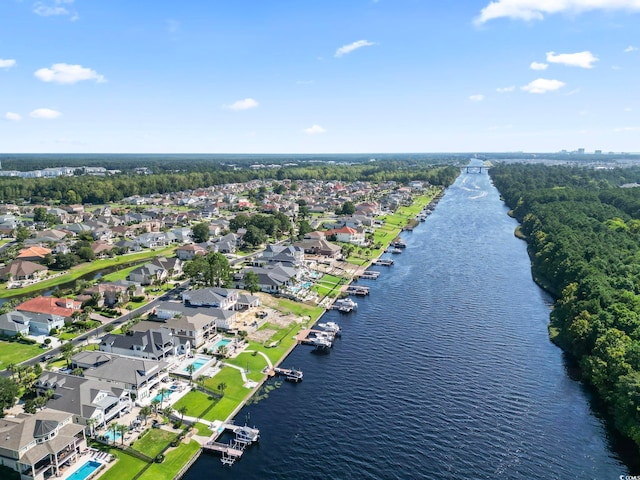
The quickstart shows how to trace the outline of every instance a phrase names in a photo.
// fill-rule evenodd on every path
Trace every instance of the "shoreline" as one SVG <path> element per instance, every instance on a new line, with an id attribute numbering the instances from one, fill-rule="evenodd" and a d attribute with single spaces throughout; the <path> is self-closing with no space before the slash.
<path id="1" fill-rule="evenodd" d="M 223 423 L 231 423 L 241 410 L 246 406 L 248 402 L 260 389 L 270 377 L 266 374 L 228 416 Z M 392 238 L 388 242 L 381 250 L 378 254 L 368 259 L 356 268 L 354 272 L 361 268 L 368 268 L 372 266 L 374 261 L 379 259 L 385 253 L 387 249 L 400 235 L 405 230 L 403 225 L 394 229 Z M 424 210 L 427 206 L 434 203 L 434 208 L 445 193 L 446 188 L 442 187 L 437 192 L 432 195 L 425 194 L 418 198 L 424 197 L 426 203 L 420 207 L 420 211 Z M 202 453 L 203 449 L 201 447 L 188 461 L 180 470 L 173 480 L 180 480 L 188 471 L 191 466 L 195 463 Z M 273 367 L 275 368 L 280 366 L 300 343 L 296 341 L 284 352 L 277 362 L 273 362 Z M 314 319 L 308 320 L 307 327 L 312 327 L 318 323 L 330 308 L 326 305 L 322 312 Z M 340 290 L 343 291 L 353 284 L 356 276 L 353 272 Z M 405 215 L 407 223 L 415 214 L 409 213 Z M 212 435 L 210 438 L 214 440 L 219 437 L 221 433 L 217 435 Z M 415 206 L 417 202 L 414 202 L 411 207 Z"/>

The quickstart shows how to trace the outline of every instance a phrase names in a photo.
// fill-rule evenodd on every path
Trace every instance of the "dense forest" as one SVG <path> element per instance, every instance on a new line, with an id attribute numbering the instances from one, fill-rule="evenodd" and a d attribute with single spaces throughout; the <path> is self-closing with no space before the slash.
<path id="1" fill-rule="evenodd" d="M 640 168 L 594 169 L 523 164 L 501 165 L 490 169 L 492 180 L 521 224 L 520 231 L 527 241 L 534 275 L 537 281 L 557 297 L 549 325 L 550 337 L 579 363 L 584 380 L 594 387 L 610 414 L 617 429 L 640 446 L 640 188 L 620 188 L 624 185 L 640 183 Z"/>
<path id="2" fill-rule="evenodd" d="M 427 181 L 433 184 L 449 186 L 459 174 L 459 169 L 451 165 L 453 158 L 418 159 L 411 157 L 374 160 L 355 157 L 343 162 L 306 160 L 297 164 L 269 159 L 276 167 L 260 164 L 260 168 L 255 168 L 255 163 L 243 157 L 244 166 L 240 166 L 235 156 L 221 160 L 202 159 L 198 156 L 173 160 L 160 157 L 149 159 L 149 163 L 143 163 L 139 157 L 124 156 L 112 161 L 101 161 L 100 165 L 121 172 L 113 175 L 95 177 L 83 176 L 48 178 L 30 178 L 0 177 L 0 202 L 30 201 L 34 203 L 70 204 L 83 203 L 100 204 L 118 201 L 130 196 L 184 191 L 229 183 L 240 183 L 258 179 L 265 180 L 309 180 L 368 181 L 375 182 L 394 181 L 405 184 L 414 180 Z M 63 158 L 56 163 L 72 167 L 98 165 L 94 158 L 82 157 L 78 159 Z M 46 163 L 38 155 L 29 164 L 35 168 L 51 167 L 54 163 Z M 14 158 L 4 156 L 1 165 L 7 170 Z M 148 174 L 135 173 L 135 168 L 145 167 L 154 173 Z"/>

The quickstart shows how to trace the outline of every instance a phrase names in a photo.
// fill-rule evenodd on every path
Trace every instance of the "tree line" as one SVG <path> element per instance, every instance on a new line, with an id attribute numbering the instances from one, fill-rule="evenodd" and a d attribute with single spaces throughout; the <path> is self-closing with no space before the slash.
<path id="1" fill-rule="evenodd" d="M 405 184 L 411 181 L 425 181 L 435 185 L 449 186 L 457 177 L 459 170 L 455 166 L 413 161 L 392 160 L 373 164 L 316 164 L 300 166 L 285 166 L 275 169 L 261 169 L 239 168 L 225 164 L 209 163 L 207 169 L 200 165 L 200 169 L 187 171 L 186 167 L 172 173 L 132 174 L 128 171 L 108 176 L 82 176 L 47 178 L 32 178 L 0 177 L 0 202 L 10 202 L 29 201 L 33 203 L 70 204 L 102 204 L 116 202 L 131 196 L 179 192 L 231 183 L 242 183 L 254 180 L 335 180 L 348 182 L 363 181 L 379 182 L 392 181 Z"/>
<path id="2" fill-rule="evenodd" d="M 549 329 L 552 340 L 571 355 L 580 365 L 583 379 L 594 387 L 610 414 L 616 428 L 640 446 L 640 188 L 620 188 L 640 181 L 640 168 L 617 168 L 602 170 L 573 167 L 552 167 L 541 165 L 512 164 L 496 166 L 489 171 L 493 181 L 520 224 L 520 232 L 527 242 L 534 278 L 557 297 L 550 319 Z"/>

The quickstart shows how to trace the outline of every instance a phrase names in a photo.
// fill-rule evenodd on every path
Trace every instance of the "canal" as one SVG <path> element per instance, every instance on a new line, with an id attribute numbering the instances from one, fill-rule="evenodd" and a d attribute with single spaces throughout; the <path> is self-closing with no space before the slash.
<path id="1" fill-rule="evenodd" d="M 322 320 L 340 322 L 344 334 L 327 355 L 313 354 L 309 347 L 297 347 L 282 365 L 304 370 L 304 381 L 298 384 L 283 384 L 258 403 L 244 408 L 236 418 L 237 424 L 246 422 L 261 429 L 261 441 L 231 468 L 223 468 L 218 457 L 204 453 L 184 478 L 257 479 L 415 479 L 615 479 L 630 472 L 614 439 L 592 408 L 587 390 L 573 378 L 562 352 L 549 341 L 547 331 L 551 299 L 533 283 L 525 243 L 514 237 L 515 221 L 511 219 L 486 173 L 462 173 L 431 215 L 412 232 L 402 233 L 408 246 L 391 267 L 374 267 L 382 272 L 378 280 L 361 282 L 371 287 L 371 296 L 358 299 L 358 310 L 349 315 L 329 311 Z"/>

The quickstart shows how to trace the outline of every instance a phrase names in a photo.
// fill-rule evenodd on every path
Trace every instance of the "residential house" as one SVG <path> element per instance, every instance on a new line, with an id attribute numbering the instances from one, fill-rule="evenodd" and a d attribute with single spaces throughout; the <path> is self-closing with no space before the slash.
<path id="1" fill-rule="evenodd" d="M 14 336 L 18 334 L 25 335 L 49 335 L 52 329 L 61 329 L 64 325 L 64 317 L 56 315 L 15 311 L 16 310 L 0 315 L 0 334 L 10 336 Z"/>
<path id="2" fill-rule="evenodd" d="M 48 269 L 44 266 L 30 261 L 22 260 L 15 260 L 0 270 L 0 280 L 12 282 L 27 281 L 36 281 L 47 275 Z"/>
<path id="3" fill-rule="evenodd" d="M 261 254 L 256 260 L 256 264 L 275 264 L 279 263 L 291 267 L 302 267 L 304 264 L 304 249 L 294 245 L 287 246 L 272 244 L 267 246 Z"/>
<path id="4" fill-rule="evenodd" d="M 16 258 L 18 260 L 30 261 L 35 262 L 39 262 L 43 260 L 47 255 L 51 254 L 51 250 L 47 248 L 39 246 L 30 246 L 32 247 L 23 248 L 18 254 Z"/>
<path id="5" fill-rule="evenodd" d="M 351 228 L 351 227 L 344 226 L 344 227 L 338 229 L 330 230 L 326 232 L 327 237 L 335 236 L 337 242 L 341 242 L 350 243 L 361 246 L 366 244 L 365 234 L 363 230 Z"/>
<path id="6" fill-rule="evenodd" d="M 321 239 L 307 239 L 294 243 L 294 245 L 304 250 L 307 254 L 324 256 L 331 258 L 336 258 L 340 256 L 341 252 L 341 247 L 330 242 L 323 238 Z"/>
<path id="7" fill-rule="evenodd" d="M 188 245 L 181 246 L 176 249 L 176 257 L 184 261 L 188 260 L 192 260 L 197 255 L 206 255 L 208 250 L 198 245 L 190 244 Z"/>
<path id="8" fill-rule="evenodd" d="M 160 320 L 165 322 L 164 326 L 170 329 L 173 335 L 180 339 L 181 344 L 189 341 L 192 347 L 199 347 L 204 341 L 215 333 L 217 329 L 226 330 L 230 330 L 237 317 L 235 310 L 228 310 L 215 307 L 196 307 L 175 302 L 160 302 L 156 306 L 152 313 Z"/>
<path id="9" fill-rule="evenodd" d="M 80 455 L 87 447 L 84 425 L 74 423 L 72 414 L 48 408 L 32 415 L 28 414 L 20 414 L 14 417 L 5 417 L 0 419 L 0 464 L 19 473 L 21 480 L 43 480 L 62 476 L 62 464 L 68 461 L 75 462 L 79 460 Z"/>
<path id="10" fill-rule="evenodd" d="M 109 383 L 115 387 L 123 388 L 131 394 L 138 400 L 149 398 L 152 390 L 168 378 L 167 368 L 169 364 L 165 362 L 113 354 L 100 351 L 84 351 L 74 355 L 71 360 L 72 368 L 82 368 L 84 377 Z"/>
<path id="11" fill-rule="evenodd" d="M 171 332 L 167 329 L 163 327 L 154 330 L 138 331 L 130 331 L 125 335 L 107 334 L 101 340 L 99 349 L 104 352 L 146 359 L 157 360 L 162 360 L 178 353 Z"/>
<path id="12" fill-rule="evenodd" d="M 15 309 L 23 312 L 40 313 L 61 316 L 68 322 L 71 321 L 73 313 L 81 310 L 81 302 L 66 298 L 60 298 L 40 296 L 26 301 L 20 304 Z"/>
<path id="13" fill-rule="evenodd" d="M 54 395 L 47 401 L 47 409 L 51 408 L 60 411 L 66 412 L 73 415 L 74 423 L 88 426 L 90 431 L 104 426 L 112 420 L 131 410 L 132 403 L 129 391 L 119 386 L 115 386 L 110 383 L 78 376 L 56 372 L 44 371 L 33 386 L 39 396 L 44 395 L 50 390 Z"/>
<path id="14" fill-rule="evenodd" d="M 238 291 L 236 290 L 221 288 L 203 288 L 201 289 L 185 291 L 182 295 L 182 298 L 185 305 L 196 307 L 201 307 L 199 306 L 219 308 L 225 310 L 234 310 L 238 300 Z"/>
<path id="15" fill-rule="evenodd" d="M 282 293 L 289 287 L 294 285 L 300 275 L 300 271 L 295 268 L 277 265 L 272 266 L 258 267 L 249 267 L 234 275 L 233 280 L 236 288 L 244 289 L 246 287 L 244 281 L 244 274 L 248 271 L 254 272 L 258 277 L 258 282 L 261 290 L 268 293 Z"/>

